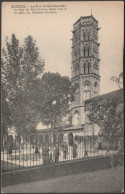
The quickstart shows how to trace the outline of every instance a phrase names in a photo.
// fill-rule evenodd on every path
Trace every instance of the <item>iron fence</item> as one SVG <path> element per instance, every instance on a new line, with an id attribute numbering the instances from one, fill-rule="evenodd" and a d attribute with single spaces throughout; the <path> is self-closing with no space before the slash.
<path id="1" fill-rule="evenodd" d="M 96 136 L 92 137 L 93 136 L 88 137 L 80 136 L 74 136 L 70 134 L 70 136 L 65 136 L 61 133 L 59 133 L 58 136 L 55 134 L 35 135 L 36 136 L 17 137 L 13 138 L 9 136 L 9 137 L 6 136 L 2 138 L 1 162 L 2 164 L 2 172 L 15 170 L 16 169 L 20 169 L 24 168 L 37 166 L 42 165 L 54 164 L 56 163 L 63 162 L 80 159 L 83 158 L 89 158 L 103 155 L 113 153 L 117 153 L 117 149 L 111 150 L 103 149 L 99 143 L 98 144 L 97 138 Z"/>

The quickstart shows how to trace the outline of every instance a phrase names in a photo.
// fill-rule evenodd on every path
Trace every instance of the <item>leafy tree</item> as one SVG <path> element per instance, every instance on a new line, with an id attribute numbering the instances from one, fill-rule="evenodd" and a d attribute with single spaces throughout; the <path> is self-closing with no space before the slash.
<path id="1" fill-rule="evenodd" d="M 109 144 L 109 142 L 114 142 L 120 140 L 121 137 L 123 137 L 123 127 L 124 129 L 123 123 L 123 119 L 124 115 L 123 110 L 123 104 L 122 100 L 118 97 L 114 97 L 116 98 L 108 99 L 99 104 L 96 100 L 95 101 L 94 99 L 89 108 L 89 112 L 88 117 L 90 122 L 98 125 L 101 131 L 101 135 L 107 140 L 108 146 Z"/>
<path id="2" fill-rule="evenodd" d="M 111 80 L 118 84 L 119 89 L 121 89 L 121 84 L 123 84 L 123 72 L 122 72 L 118 75 L 120 76 L 113 76 L 112 75 Z"/>
<path id="3" fill-rule="evenodd" d="M 1 119 L 1 125 L 2 133 L 0 134 L 5 135 L 7 134 L 7 129 L 8 125 L 12 125 L 11 124 L 10 114 L 9 105 L 5 97 L 5 92 L 3 88 L 3 86 L 1 83 L 1 111 L 2 115 L 1 113 L 2 118 Z"/>
<path id="4" fill-rule="evenodd" d="M 41 117 L 41 121 L 46 125 L 51 125 L 51 127 L 60 126 L 61 126 L 62 122 L 62 118 L 66 116 L 70 113 L 70 103 L 72 96 L 72 90 L 71 83 L 68 77 L 64 76 L 62 76 L 58 73 L 51 73 L 49 72 L 44 74 L 41 80 L 41 86 L 40 86 L 38 98 L 41 96 L 43 97 L 40 99 L 38 99 L 39 103 L 39 110 Z"/>
<path id="5" fill-rule="evenodd" d="M 31 36 L 26 37 L 24 42 L 24 46 L 20 47 L 19 42 L 16 38 L 15 34 L 12 34 L 11 41 L 9 42 L 7 37 L 6 40 L 6 48 L 3 48 L 2 57 L 2 84 L 4 92 L 4 99 L 2 99 L 2 103 L 4 103 L 3 107 L 5 107 L 5 102 L 7 102 L 11 120 L 11 125 L 15 126 L 17 129 L 18 133 L 21 133 L 21 131 L 25 131 L 29 132 L 30 131 L 34 131 L 37 120 L 36 110 L 34 110 L 35 103 L 35 99 L 33 97 L 36 93 L 31 87 L 35 85 L 36 81 L 41 75 L 44 69 L 44 61 L 41 60 L 39 56 L 39 51 L 37 45 L 36 47 L 36 43 Z M 3 124 L 5 121 L 4 116 L 3 118 L 2 116 Z M 6 126 L 8 126 L 10 122 L 6 122 Z"/>

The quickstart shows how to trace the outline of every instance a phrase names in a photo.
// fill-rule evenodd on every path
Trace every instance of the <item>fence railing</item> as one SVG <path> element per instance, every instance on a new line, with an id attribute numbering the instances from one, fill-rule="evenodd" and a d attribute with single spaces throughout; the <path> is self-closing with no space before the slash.
<path id="1" fill-rule="evenodd" d="M 111 150 L 103 149 L 97 141 L 97 137 L 89 137 L 77 136 L 73 137 L 73 136 L 70 137 L 66 136 L 66 137 L 61 135 L 57 137 L 53 135 L 48 135 L 48 134 L 43 137 L 39 135 L 35 136 L 22 138 L 16 137 L 15 139 L 8 137 L 4 137 L 2 140 L 1 162 L 3 172 L 7 171 L 11 171 L 17 169 L 19 169 L 41 165 L 55 164 L 56 163 L 69 161 L 83 158 L 87 157 L 88 158 L 99 156 L 112 153 L 117 153 L 117 149 Z"/>

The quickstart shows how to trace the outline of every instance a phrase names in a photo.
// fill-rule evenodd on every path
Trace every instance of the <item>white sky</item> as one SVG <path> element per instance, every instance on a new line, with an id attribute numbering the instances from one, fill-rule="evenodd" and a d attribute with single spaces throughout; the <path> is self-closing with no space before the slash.
<path id="1" fill-rule="evenodd" d="M 101 77 L 100 88 L 100 94 L 106 93 L 115 90 L 119 87 L 113 82 L 109 79 L 113 75 L 117 75 L 123 71 L 123 33 L 124 15 L 123 2 L 114 1 L 102 2 L 84 2 L 80 2 L 75 2 L 34 2 L 34 5 L 48 5 L 49 3 L 52 5 L 62 4 L 67 5 L 67 11 L 61 11 L 56 14 L 36 14 L 24 15 L 14 14 L 11 5 L 14 4 L 27 4 L 26 2 L 16 3 L 18 2 L 13 3 L 11 2 L 3 3 L 2 12 L 2 42 L 4 46 L 6 35 L 10 38 L 12 33 L 15 33 L 21 44 L 26 36 L 31 35 L 35 39 L 40 52 L 40 56 L 45 59 L 45 70 L 52 72 L 58 72 L 62 75 L 66 75 L 71 77 L 71 55 L 72 37 L 73 24 L 82 16 L 87 16 L 91 15 L 91 8 L 94 17 L 99 21 L 99 27 L 101 27 L 101 30 L 99 30 L 100 56 L 100 73 Z M 32 2 L 28 2 L 29 5 L 33 4 Z"/>

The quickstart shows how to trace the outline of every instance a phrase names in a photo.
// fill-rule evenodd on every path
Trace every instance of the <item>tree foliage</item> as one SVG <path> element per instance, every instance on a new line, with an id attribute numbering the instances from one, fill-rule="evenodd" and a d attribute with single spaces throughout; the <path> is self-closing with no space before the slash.
<path id="1" fill-rule="evenodd" d="M 111 80 L 118 84 L 119 89 L 121 89 L 121 84 L 123 84 L 123 72 L 122 72 L 117 76 L 113 76 L 112 75 Z"/>
<path id="2" fill-rule="evenodd" d="M 41 121 L 46 125 L 51 125 L 51 127 L 60 126 L 62 125 L 62 121 L 63 117 L 65 117 L 69 115 L 70 111 L 70 103 L 72 96 L 72 90 L 71 83 L 68 77 L 64 76 L 62 76 L 58 73 L 54 73 L 46 72 L 42 77 L 41 82 L 39 85 L 39 95 L 37 95 L 38 99 L 40 96 L 43 98 L 37 100 L 39 101 L 38 107 L 40 113 L 41 119 Z"/>
<path id="3" fill-rule="evenodd" d="M 123 121 L 124 115 L 123 108 L 123 104 L 122 99 L 118 98 L 120 97 L 115 97 L 113 98 L 107 99 L 103 101 L 103 102 L 99 104 L 96 100 L 93 100 L 93 101 L 89 109 L 89 112 L 88 117 L 90 122 L 98 125 L 101 131 L 101 135 L 106 138 L 108 142 L 110 141 L 112 142 L 119 139 L 121 137 L 123 137 L 123 132 L 124 134 L 123 128 L 124 130 Z"/>
<path id="4" fill-rule="evenodd" d="M 41 120 L 44 125 L 58 126 L 62 125 L 62 118 L 66 117 L 70 119 L 69 115 L 70 111 L 70 102 L 73 98 L 73 90 L 71 86 L 71 83 L 68 77 L 62 76 L 58 73 L 52 73 L 48 72 L 43 74 L 44 66 L 44 60 L 41 59 L 39 55 L 39 50 L 36 45 L 36 41 L 30 36 L 25 38 L 23 46 L 20 46 L 19 41 L 13 33 L 10 41 L 6 37 L 6 47 L 2 51 L 2 99 L 2 124 L 3 128 L 7 128 L 10 125 L 14 126 L 17 130 L 18 135 L 22 134 L 29 135 L 32 133 L 34 133 L 37 125 Z"/>
<path id="5" fill-rule="evenodd" d="M 18 133 L 26 129 L 27 128 L 31 130 L 33 130 L 35 126 L 35 122 L 34 115 L 36 114 L 33 108 L 32 103 L 34 104 L 31 97 L 35 95 L 34 90 L 32 92 L 32 87 L 30 87 L 36 83 L 34 83 L 42 73 L 44 68 L 44 62 L 39 56 L 39 51 L 35 41 L 31 36 L 26 37 L 24 41 L 24 45 L 22 47 L 19 45 L 19 41 L 16 37 L 14 33 L 13 35 L 12 33 L 11 40 L 10 42 L 7 37 L 6 40 L 6 48 L 3 48 L 2 57 L 2 66 L 1 70 L 2 76 L 2 85 L 4 93 L 2 100 L 3 107 L 7 106 L 9 111 L 8 110 L 10 121 L 11 119 L 11 125 L 15 126 L 17 128 L 18 132 Z M 3 124 L 5 122 L 7 127 L 10 123 L 5 121 L 4 113 L 4 107 L 2 110 L 3 119 L 2 120 Z"/>

